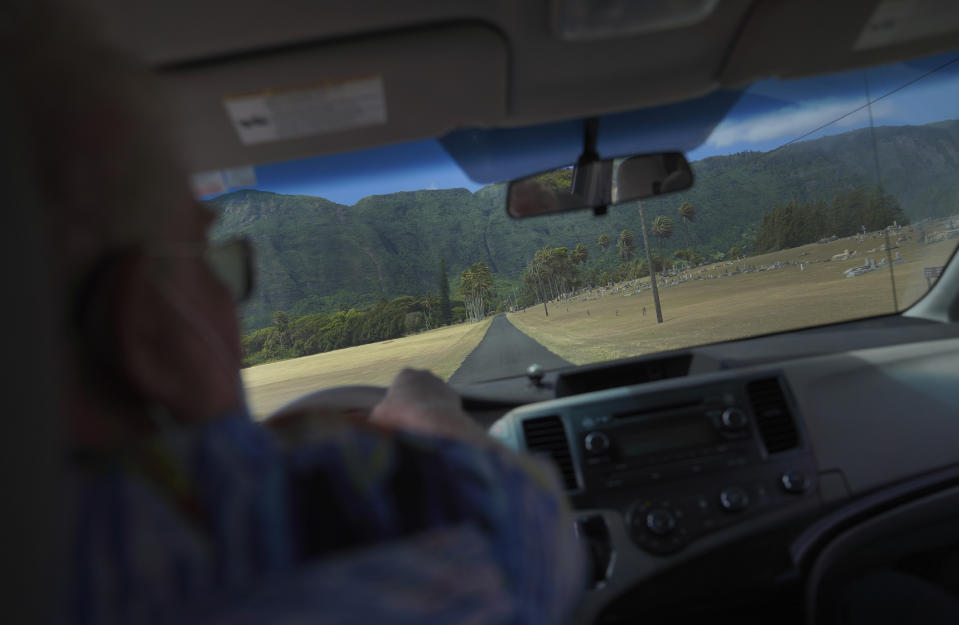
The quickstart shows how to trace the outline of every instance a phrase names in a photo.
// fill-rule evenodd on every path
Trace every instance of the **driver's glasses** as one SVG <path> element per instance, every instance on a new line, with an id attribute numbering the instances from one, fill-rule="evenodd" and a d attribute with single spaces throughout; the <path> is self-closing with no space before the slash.
<path id="1" fill-rule="evenodd" d="M 252 246 L 247 238 L 238 238 L 211 244 L 204 253 L 204 258 L 214 274 L 230 291 L 237 302 L 243 302 L 251 295 L 254 283 L 252 257 Z"/>
<path id="2" fill-rule="evenodd" d="M 218 242 L 212 242 L 207 244 L 166 246 L 148 251 L 149 255 L 156 257 L 175 258 L 193 258 L 202 257 L 216 278 L 227 288 L 238 303 L 246 300 L 252 293 L 254 281 L 253 276 L 252 245 L 247 238 L 240 237 Z"/>

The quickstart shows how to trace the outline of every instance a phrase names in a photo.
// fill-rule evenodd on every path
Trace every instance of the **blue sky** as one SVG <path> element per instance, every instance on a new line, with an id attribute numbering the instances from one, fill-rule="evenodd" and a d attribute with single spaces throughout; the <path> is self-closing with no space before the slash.
<path id="1" fill-rule="evenodd" d="M 736 102 L 702 143 L 696 146 L 714 122 L 690 121 L 701 126 L 671 130 L 686 137 L 687 144 L 675 147 L 686 149 L 689 160 L 750 150 L 768 151 L 851 112 L 866 103 L 864 71 L 789 81 L 768 80 L 752 85 Z M 437 140 L 427 140 L 340 155 L 320 157 L 256 167 L 257 189 L 282 193 L 320 196 L 344 204 L 352 204 L 365 196 L 411 190 L 464 187 L 474 191 L 484 185 L 469 178 Z M 915 125 L 959 117 L 959 61 L 873 104 L 872 113 L 876 125 Z M 956 52 L 910 62 L 869 69 L 866 73 L 873 100 L 959 56 Z M 537 128 L 543 132 L 520 135 L 530 146 L 549 130 L 560 138 L 538 146 L 541 158 L 575 161 L 579 129 L 570 123 Z M 501 168 L 484 169 L 486 181 L 497 180 L 502 171 L 517 171 L 519 175 L 534 172 L 517 170 L 534 166 L 529 161 L 504 164 L 503 146 L 518 138 L 516 132 L 505 140 L 500 131 L 479 131 L 467 137 L 467 143 L 483 136 L 501 152 L 498 157 L 487 155 L 487 160 L 496 159 Z M 870 113 L 864 109 L 843 119 L 814 134 L 809 139 L 868 126 Z M 657 146 L 650 149 L 669 149 L 654 142 L 650 144 L 639 135 L 630 138 L 633 144 Z M 600 152 L 604 151 L 601 126 Z"/>
<path id="2" fill-rule="evenodd" d="M 845 115 L 866 104 L 864 72 L 858 71 L 838 75 L 787 82 L 765 81 L 752 86 L 703 144 L 688 154 L 690 160 L 749 149 L 767 151 Z M 919 125 L 941 120 L 959 118 L 959 61 L 874 103 L 871 107 L 875 125 Z M 872 98 L 876 99 L 955 57 L 954 53 L 908 64 L 899 64 L 871 69 L 866 72 Z M 864 109 L 831 124 L 808 139 L 840 133 L 869 125 L 869 110 Z"/>
<path id="3" fill-rule="evenodd" d="M 365 196 L 411 190 L 464 187 L 475 190 L 483 186 L 470 180 L 446 153 L 436 140 L 428 140 L 327 157 L 318 157 L 289 162 L 256 167 L 257 189 L 282 193 L 320 196 L 339 203 L 352 204 Z"/>

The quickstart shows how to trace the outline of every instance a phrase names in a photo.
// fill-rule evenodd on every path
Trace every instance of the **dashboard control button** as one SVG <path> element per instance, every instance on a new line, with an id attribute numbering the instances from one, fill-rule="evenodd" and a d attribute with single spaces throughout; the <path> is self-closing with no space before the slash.
<path id="1" fill-rule="evenodd" d="M 730 431 L 737 431 L 741 430 L 747 426 L 748 420 L 744 412 L 738 408 L 732 407 L 723 411 L 721 419 L 723 428 Z"/>
<path id="2" fill-rule="evenodd" d="M 587 434 L 584 439 L 584 445 L 587 452 L 596 455 L 606 452 L 610 448 L 610 443 L 609 439 L 605 433 L 595 431 Z"/>
<path id="3" fill-rule="evenodd" d="M 646 515 L 646 527 L 651 533 L 662 536 L 670 533 L 676 527 L 676 521 L 673 515 L 667 510 L 663 508 L 656 508 L 649 511 Z"/>
<path id="4" fill-rule="evenodd" d="M 799 494 L 804 492 L 809 488 L 809 483 L 804 473 L 797 471 L 790 471 L 783 474 L 780 479 L 780 483 L 783 489 L 788 493 Z"/>
<path id="5" fill-rule="evenodd" d="M 723 509 L 730 512 L 738 512 L 749 506 L 749 495 L 742 487 L 731 486 L 723 490 L 720 494 L 719 500 Z"/>

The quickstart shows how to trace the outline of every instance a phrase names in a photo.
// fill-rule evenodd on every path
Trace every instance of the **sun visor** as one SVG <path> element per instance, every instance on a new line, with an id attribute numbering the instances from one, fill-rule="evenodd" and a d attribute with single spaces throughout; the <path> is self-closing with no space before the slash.
<path id="1" fill-rule="evenodd" d="M 584 126 L 581 119 L 518 128 L 498 129 L 471 129 L 452 132 L 439 140 L 443 147 L 470 178 L 479 183 L 499 182 L 575 163 L 582 151 Z M 598 127 L 597 149 L 601 158 L 610 158 L 632 154 L 672 151 L 685 152 L 691 151 L 705 141 L 712 131 L 742 95 L 742 91 L 720 90 L 703 97 L 675 104 L 601 116 Z"/>
<path id="2" fill-rule="evenodd" d="M 193 172 L 275 162 L 443 135 L 454 128 L 494 125 L 505 118 L 507 95 L 507 45 L 497 32 L 483 25 L 467 24 L 407 30 L 391 35 L 359 38 L 270 53 L 262 53 L 168 68 L 162 73 L 185 150 L 187 164 Z"/>

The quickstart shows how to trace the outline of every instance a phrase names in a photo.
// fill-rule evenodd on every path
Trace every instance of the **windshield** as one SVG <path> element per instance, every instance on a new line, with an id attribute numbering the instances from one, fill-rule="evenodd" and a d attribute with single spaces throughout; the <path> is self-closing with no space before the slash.
<path id="1" fill-rule="evenodd" d="M 346 384 L 386 385 L 402 367 L 427 368 L 457 386 L 519 374 L 534 362 L 545 370 L 902 311 L 925 294 L 957 247 L 959 228 L 959 53 L 858 71 L 794 81 L 763 81 L 740 93 L 720 92 L 696 102 L 707 113 L 694 120 L 689 103 L 600 119 L 599 151 L 604 158 L 624 156 L 629 152 L 683 149 L 691 163 L 695 181 L 688 191 L 612 207 L 605 217 L 586 212 L 519 220 L 508 218 L 502 181 L 575 162 L 580 134 L 575 122 L 511 131 L 481 131 L 348 154 L 194 176 L 196 190 L 221 214 L 213 237 L 249 236 L 256 249 L 257 284 L 251 300 L 241 308 L 246 383 L 252 411 L 263 416 L 306 392 Z M 463 147 L 485 143 L 496 149 L 463 155 Z"/>

